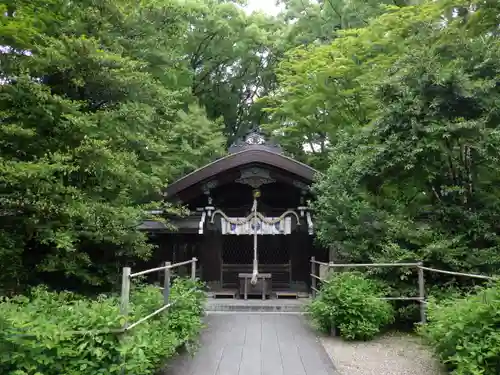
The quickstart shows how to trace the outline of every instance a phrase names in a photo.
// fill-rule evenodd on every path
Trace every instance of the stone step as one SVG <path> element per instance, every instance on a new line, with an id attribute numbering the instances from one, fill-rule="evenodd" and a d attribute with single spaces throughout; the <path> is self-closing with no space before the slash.
<path id="1" fill-rule="evenodd" d="M 283 299 L 277 300 L 273 299 L 269 300 L 257 300 L 219 299 L 209 299 L 206 304 L 205 309 L 206 312 L 253 312 L 276 313 L 303 313 L 305 306 L 309 300 L 307 297 L 302 299 L 293 299 L 289 300 Z"/>

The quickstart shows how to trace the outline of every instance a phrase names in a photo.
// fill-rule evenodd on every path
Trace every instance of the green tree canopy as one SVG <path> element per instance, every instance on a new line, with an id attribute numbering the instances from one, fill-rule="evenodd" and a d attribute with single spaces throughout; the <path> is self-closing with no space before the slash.
<path id="1" fill-rule="evenodd" d="M 139 2 L 132 9 L 126 2 L 110 1 L 68 3 L 61 0 L 49 2 L 17 1 L 8 7 L 2 19 L 1 38 L 6 50 L 1 56 L 2 82 L 0 89 L 0 253 L 2 264 L 14 264 L 2 276 L 16 284 L 31 273 L 29 269 L 65 274 L 93 284 L 104 282 L 104 272 L 122 257 L 145 257 L 151 252 L 144 235 L 136 230 L 148 205 L 161 202 L 161 191 L 169 181 L 221 154 L 225 142 L 220 122 L 209 120 L 190 90 L 190 80 L 176 79 L 190 73 L 183 62 L 184 47 L 181 42 L 189 22 L 189 8 L 175 1 Z M 107 253 L 100 261 L 109 258 L 102 266 L 96 262 L 99 248 Z"/>
<path id="2" fill-rule="evenodd" d="M 292 104 L 303 110 L 296 119 L 318 116 L 319 109 L 328 108 L 320 122 L 310 121 L 312 131 L 326 133 L 330 142 L 326 173 L 316 185 L 317 201 L 313 204 L 318 218 L 318 236 L 323 243 L 337 248 L 341 257 L 356 261 L 394 261 L 423 260 L 441 268 L 489 273 L 499 272 L 500 264 L 497 221 L 499 217 L 500 197 L 494 188 L 498 183 L 500 93 L 498 84 L 500 75 L 498 28 L 498 3 L 486 1 L 472 2 L 443 1 L 395 9 L 375 19 L 366 27 L 349 31 L 327 46 L 295 50 L 290 60 L 282 65 L 284 72 L 295 72 L 286 76 L 285 87 L 279 95 L 287 95 L 286 103 L 273 110 L 293 114 Z M 304 133 L 296 126 L 291 129 L 300 136 Z"/>

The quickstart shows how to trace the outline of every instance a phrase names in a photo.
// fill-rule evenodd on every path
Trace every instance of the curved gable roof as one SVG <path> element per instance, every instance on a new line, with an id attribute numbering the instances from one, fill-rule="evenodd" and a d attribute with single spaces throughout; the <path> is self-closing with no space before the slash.
<path id="1" fill-rule="evenodd" d="M 242 151 L 228 155 L 194 171 L 169 185 L 165 192 L 167 196 L 173 196 L 190 187 L 227 170 L 254 163 L 262 164 L 274 167 L 296 175 L 309 182 L 312 182 L 317 171 L 310 166 L 278 153 L 270 151 L 267 147 L 263 147 L 255 145 Z"/>

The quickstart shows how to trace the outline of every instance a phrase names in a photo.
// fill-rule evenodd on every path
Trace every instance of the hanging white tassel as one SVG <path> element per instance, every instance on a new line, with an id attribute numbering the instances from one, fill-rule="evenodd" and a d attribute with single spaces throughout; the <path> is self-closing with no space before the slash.
<path id="1" fill-rule="evenodd" d="M 258 274 L 258 270 L 254 268 L 252 275 L 251 282 L 252 285 L 256 285 L 257 281 Z"/>

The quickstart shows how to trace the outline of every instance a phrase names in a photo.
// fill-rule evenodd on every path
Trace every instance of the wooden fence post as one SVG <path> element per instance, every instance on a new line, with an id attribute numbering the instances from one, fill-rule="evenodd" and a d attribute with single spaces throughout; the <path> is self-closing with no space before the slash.
<path id="1" fill-rule="evenodd" d="M 196 272 L 197 258 L 195 257 L 192 258 L 191 269 L 191 280 L 194 281 L 196 280 Z"/>
<path id="2" fill-rule="evenodd" d="M 315 256 L 312 256 L 311 259 L 311 287 L 312 297 L 314 298 L 316 295 L 316 280 L 315 275 L 316 275 L 315 271 L 316 267 L 315 260 Z"/>
<path id="3" fill-rule="evenodd" d="M 129 301 L 130 297 L 130 291 L 131 277 L 130 279 L 131 271 L 131 267 L 122 267 L 122 280 L 120 302 L 120 313 L 124 316 L 125 320 L 122 329 L 125 331 L 119 336 L 120 342 L 123 338 L 128 325 Z M 125 364 L 126 360 L 124 356 L 121 362 L 121 366 L 120 374 L 123 375 L 125 374 Z"/>
<path id="4" fill-rule="evenodd" d="M 329 263 L 327 275 L 328 277 L 335 272 L 335 269 L 334 264 L 336 264 L 332 261 L 329 262 Z"/>
<path id="5" fill-rule="evenodd" d="M 419 262 L 418 269 L 418 281 L 419 287 L 420 309 L 420 314 L 421 322 L 422 324 L 426 323 L 426 314 L 425 287 L 424 270 L 422 269 L 423 263 L 424 262 Z"/>
<path id="6" fill-rule="evenodd" d="M 335 272 L 334 262 L 332 261 L 330 261 L 328 265 L 327 277 L 330 277 L 331 274 Z M 337 323 L 333 322 L 330 333 L 331 336 L 336 337 L 337 335 L 336 324 Z"/>
<path id="7" fill-rule="evenodd" d="M 131 268 L 129 267 L 123 267 L 122 272 L 121 298 L 120 299 L 120 313 L 124 316 L 126 320 L 123 328 L 127 328 L 127 319 L 129 307 L 130 286 L 131 278 L 130 280 Z"/>
<path id="8" fill-rule="evenodd" d="M 170 291 L 170 278 L 171 274 L 170 270 L 171 262 L 165 262 L 165 266 L 164 279 L 164 285 L 163 289 L 164 303 L 165 305 L 168 304 L 169 297 Z"/>

